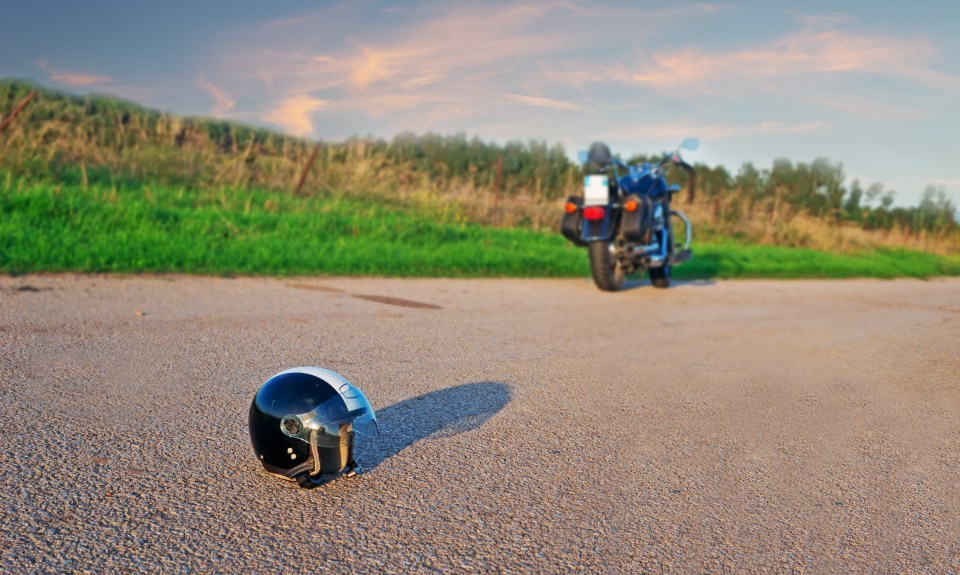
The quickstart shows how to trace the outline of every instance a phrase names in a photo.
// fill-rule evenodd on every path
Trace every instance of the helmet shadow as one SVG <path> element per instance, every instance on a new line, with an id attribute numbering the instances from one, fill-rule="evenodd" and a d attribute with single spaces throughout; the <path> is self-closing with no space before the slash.
<path id="1" fill-rule="evenodd" d="M 368 472 L 406 448 L 428 437 L 443 437 L 455 435 L 478 428 L 509 403 L 511 396 L 511 386 L 501 382 L 478 382 L 460 385 L 428 393 L 405 400 L 377 411 L 377 418 L 383 433 L 375 439 L 358 437 L 358 442 L 362 444 L 358 459 Z"/>

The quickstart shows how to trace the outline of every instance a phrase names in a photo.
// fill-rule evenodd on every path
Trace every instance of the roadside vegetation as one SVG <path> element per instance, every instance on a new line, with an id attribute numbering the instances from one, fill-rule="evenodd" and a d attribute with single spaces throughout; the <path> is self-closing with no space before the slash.
<path id="1" fill-rule="evenodd" d="M 190 191 L 184 188 L 160 187 L 131 190 L 78 185 L 52 186 L 18 181 L 3 185 L 0 199 L 0 269 L 9 271 L 173 272 L 252 275 L 343 274 L 410 276 L 534 276 L 547 277 L 584 275 L 579 257 L 559 235 L 524 229 L 491 228 L 467 222 L 442 206 L 412 208 L 401 203 L 377 202 L 347 197 L 303 198 L 284 193 L 242 190 Z"/>
<path id="2" fill-rule="evenodd" d="M 500 228 L 475 224 L 443 202 L 411 204 L 401 201 L 382 201 L 346 196 L 300 197 L 284 192 L 267 192 L 242 189 L 198 190 L 170 186 L 131 188 L 34 183 L 7 175 L 0 183 L 0 270 L 12 273 L 39 271 L 117 272 L 167 272 L 258 275 L 356 274 L 361 275 L 482 277 L 584 277 L 588 271 L 585 251 L 572 246 L 558 234 L 524 228 Z M 882 249 L 857 254 L 827 253 L 814 250 L 725 242 L 696 244 L 696 258 L 675 270 L 680 279 L 755 277 L 782 278 L 811 277 L 878 277 L 960 275 L 960 257 Z"/>
<path id="3" fill-rule="evenodd" d="M 0 119 L 33 89 L 40 93 L 0 137 L 0 271 L 95 271 L 266 274 L 351 274 L 435 276 L 586 276 L 586 252 L 569 246 L 557 232 L 564 198 L 579 191 L 582 173 L 561 148 L 540 142 L 494 144 L 462 136 L 400 134 L 390 141 L 357 138 L 341 143 L 314 142 L 229 122 L 174 116 L 108 97 L 63 94 L 18 81 L 0 80 Z M 893 207 L 893 193 L 876 184 L 846 183 L 841 165 L 820 157 L 807 164 L 779 160 L 768 170 L 745 164 L 736 175 L 714 166 L 696 165 L 699 191 L 692 204 L 681 203 L 696 227 L 695 259 L 675 270 L 679 278 L 734 277 L 885 277 L 960 274 L 960 234 L 955 207 L 940 188 L 930 186 L 916 208 Z"/>

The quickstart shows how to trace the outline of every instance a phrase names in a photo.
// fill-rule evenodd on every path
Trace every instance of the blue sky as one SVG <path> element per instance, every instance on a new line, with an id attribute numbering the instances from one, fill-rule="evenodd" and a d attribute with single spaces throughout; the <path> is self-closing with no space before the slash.
<path id="1" fill-rule="evenodd" d="M 702 148 L 688 158 L 736 171 L 745 160 L 767 168 L 777 156 L 808 163 L 820 155 L 843 163 L 848 181 L 880 182 L 897 192 L 897 204 L 916 205 L 926 184 L 942 185 L 955 204 L 960 203 L 960 114 L 955 103 L 960 100 L 960 3 L 948 0 L 889 3 L 832 1 L 652 2 L 401 2 L 383 1 L 331 2 L 234 0 L 229 3 L 171 0 L 162 3 L 110 0 L 34 0 L 6 4 L 0 18 L 0 77 L 21 77 L 69 91 L 109 93 L 177 114 L 213 116 L 262 125 L 319 139 L 341 140 L 352 135 L 390 136 L 401 131 L 463 133 L 492 141 L 536 139 L 561 143 L 571 155 L 600 139 L 622 155 L 670 150 L 686 136 L 699 136 Z"/>

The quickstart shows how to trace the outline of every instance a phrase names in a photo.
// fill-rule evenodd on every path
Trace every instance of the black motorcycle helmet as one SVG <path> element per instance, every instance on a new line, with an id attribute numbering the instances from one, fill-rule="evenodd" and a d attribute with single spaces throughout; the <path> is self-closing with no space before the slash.
<path id="1" fill-rule="evenodd" d="M 362 392 L 337 373 L 319 367 L 298 367 L 276 374 L 261 385 L 252 402 L 249 412 L 249 432 L 254 451 L 259 461 L 268 472 L 296 482 L 302 487 L 308 488 L 323 484 L 323 475 L 334 475 L 348 468 L 350 476 L 355 475 L 358 467 L 353 457 L 354 433 L 379 435 L 374 410 Z"/>

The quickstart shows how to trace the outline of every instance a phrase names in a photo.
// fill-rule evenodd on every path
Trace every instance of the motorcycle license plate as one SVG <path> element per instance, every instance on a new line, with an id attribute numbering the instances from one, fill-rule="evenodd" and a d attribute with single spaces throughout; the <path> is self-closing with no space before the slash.
<path id="1" fill-rule="evenodd" d="M 606 205 L 609 201 L 609 180 L 608 176 L 600 175 L 589 175 L 584 177 L 584 205 Z"/>

